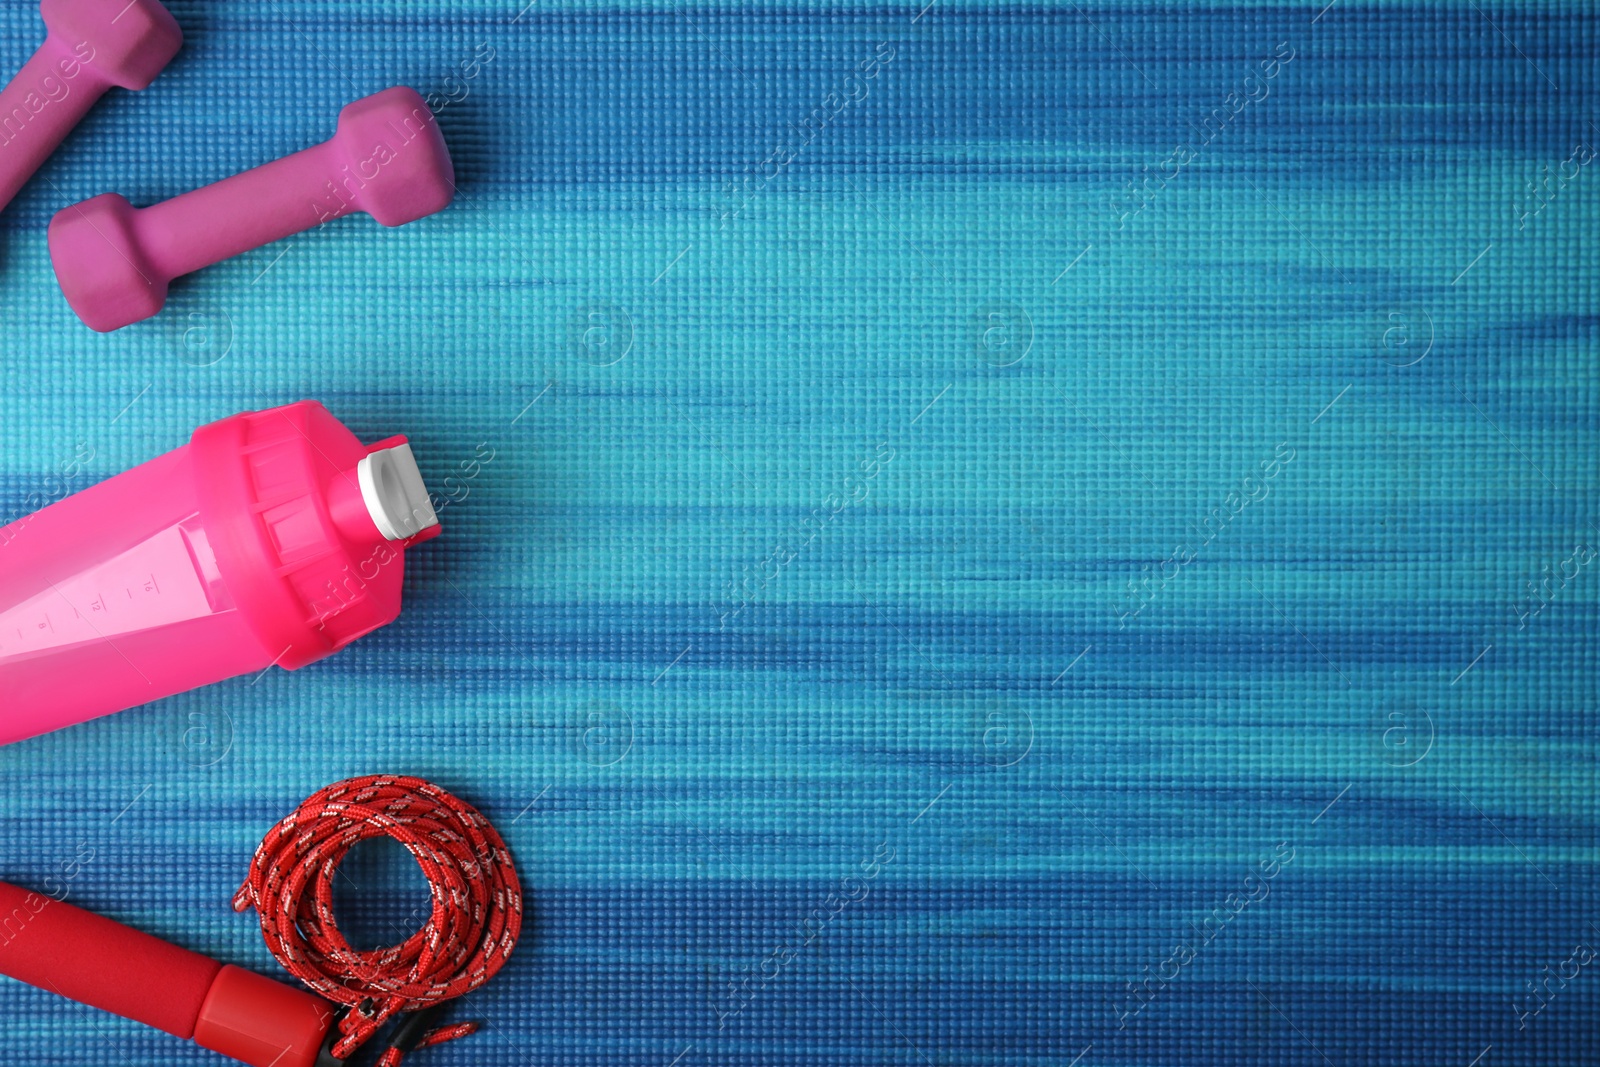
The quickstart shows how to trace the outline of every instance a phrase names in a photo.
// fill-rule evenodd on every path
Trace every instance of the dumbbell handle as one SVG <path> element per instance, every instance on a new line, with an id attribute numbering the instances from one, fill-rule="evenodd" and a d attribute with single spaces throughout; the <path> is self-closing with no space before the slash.
<path id="1" fill-rule="evenodd" d="M 347 164 L 336 141 L 331 140 L 133 213 L 132 228 L 152 268 L 168 278 L 175 278 L 300 232 L 354 210 L 352 191 L 339 183 L 347 177 L 339 171 Z M 251 211 L 240 212 L 239 204 L 251 204 Z"/>
<path id="2" fill-rule="evenodd" d="M 0 94 L 0 211 L 4 209 L 95 103 L 113 84 L 75 53 L 72 47 L 51 34 Z M 48 78 L 67 90 L 61 99 L 53 99 L 43 86 Z M 65 62 L 80 68 L 73 78 L 63 78 L 59 64 Z M 44 102 L 37 114 L 29 106 L 31 95 L 33 103 Z M 27 116 L 19 125 L 17 115 Z"/>
<path id="3" fill-rule="evenodd" d="M 333 1007 L 319 997 L 189 951 L 58 900 L 0 882 L 0 973 L 72 1000 L 139 1022 L 258 1067 L 312 1067 L 333 1019 Z"/>

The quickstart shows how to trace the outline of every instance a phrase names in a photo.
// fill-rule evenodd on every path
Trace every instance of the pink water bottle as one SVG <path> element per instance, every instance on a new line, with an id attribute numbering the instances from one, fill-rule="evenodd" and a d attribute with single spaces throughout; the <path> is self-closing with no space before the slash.
<path id="1" fill-rule="evenodd" d="M 0 745 L 275 665 L 292 670 L 324 658 L 399 616 L 405 548 L 438 534 L 439 525 L 417 464 L 403 436 L 365 446 L 318 402 L 306 402 L 235 416 L 198 429 L 187 445 L 0 528 Z"/>

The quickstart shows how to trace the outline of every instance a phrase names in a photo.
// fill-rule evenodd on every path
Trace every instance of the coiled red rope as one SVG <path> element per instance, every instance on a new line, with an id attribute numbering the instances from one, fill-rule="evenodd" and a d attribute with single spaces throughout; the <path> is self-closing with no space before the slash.
<path id="1" fill-rule="evenodd" d="M 264 837 L 233 903 L 236 912 L 256 908 L 267 947 L 283 967 L 329 1001 L 348 1006 L 331 1051 L 337 1059 L 346 1059 L 397 1013 L 422 1011 L 477 989 L 501 968 L 513 951 L 522 926 L 522 894 L 508 849 L 490 823 L 473 807 L 423 779 L 400 776 L 362 776 L 337 783 L 312 795 Z M 339 864 L 358 841 L 390 836 L 406 847 L 422 869 L 430 888 L 432 912 L 428 922 L 401 945 L 366 952 L 354 950 L 336 928 L 333 911 L 333 879 Z M 461 1023 L 425 1032 L 410 1047 L 427 1047 L 476 1032 L 478 1023 Z M 407 1048 L 390 1047 L 379 1061 L 380 1067 L 396 1067 Z"/>

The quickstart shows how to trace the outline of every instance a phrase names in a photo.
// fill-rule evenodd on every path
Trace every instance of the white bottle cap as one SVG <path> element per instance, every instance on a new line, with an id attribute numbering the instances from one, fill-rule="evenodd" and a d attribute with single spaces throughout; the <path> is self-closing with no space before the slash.
<path id="1" fill-rule="evenodd" d="M 358 479 L 363 499 L 374 522 L 382 536 L 391 541 L 405 540 L 439 523 L 419 468 L 408 443 L 370 454 L 357 465 Z"/>

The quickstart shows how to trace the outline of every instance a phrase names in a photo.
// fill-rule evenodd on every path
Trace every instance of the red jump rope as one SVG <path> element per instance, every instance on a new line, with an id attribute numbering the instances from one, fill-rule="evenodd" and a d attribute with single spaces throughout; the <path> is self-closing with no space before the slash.
<path id="1" fill-rule="evenodd" d="M 392 1018 L 400 1016 L 377 1067 L 397 1067 L 405 1053 L 474 1033 L 477 1022 L 433 1026 L 441 1004 L 478 988 L 501 968 L 514 949 L 522 923 L 522 895 L 509 852 L 497 832 L 477 810 L 432 783 L 407 776 L 364 776 L 337 783 L 311 796 L 266 835 L 233 902 L 236 911 L 256 908 L 268 949 L 283 967 L 313 990 L 309 993 L 187 950 L 49 897 L 0 883 L 0 973 L 62 996 L 151 1026 L 256 1067 L 330 1067 L 346 1060 Z M 338 865 L 355 843 L 380 836 L 394 837 L 410 851 L 428 880 L 433 911 L 427 923 L 401 945 L 367 952 L 354 950 L 336 928 L 332 907 L 332 882 Z"/>

